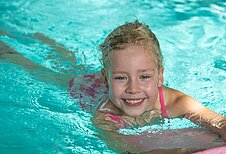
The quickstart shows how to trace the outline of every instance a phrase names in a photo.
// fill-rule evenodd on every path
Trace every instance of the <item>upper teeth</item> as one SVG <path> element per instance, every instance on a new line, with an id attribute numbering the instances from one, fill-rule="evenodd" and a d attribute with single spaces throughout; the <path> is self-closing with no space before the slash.
<path id="1" fill-rule="evenodd" d="M 126 100 L 127 104 L 128 103 L 134 104 L 142 101 L 142 99 L 137 99 L 139 100 Z"/>

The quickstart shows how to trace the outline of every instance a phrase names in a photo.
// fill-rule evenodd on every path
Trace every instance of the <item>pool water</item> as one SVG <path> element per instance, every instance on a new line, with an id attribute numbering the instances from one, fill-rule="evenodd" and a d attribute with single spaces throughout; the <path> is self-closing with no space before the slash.
<path id="1" fill-rule="evenodd" d="M 159 39 L 164 58 L 165 74 L 165 85 L 182 91 L 194 97 L 209 108 L 226 116 L 226 51 L 226 3 L 222 0 L 173 0 L 169 1 L 157 0 L 153 1 L 143 0 L 138 1 L 132 0 L 115 0 L 111 1 L 103 0 L 66 1 L 60 0 L 51 1 L 41 0 L 37 1 L 33 0 L 0 0 L 0 115 L 0 153 L 85 153 L 118 153 L 108 148 L 106 143 L 97 137 L 98 132 L 91 122 L 92 115 L 84 111 L 77 105 L 78 101 L 71 98 L 66 88 L 56 85 L 47 72 L 40 69 L 29 70 L 15 62 L 16 58 L 9 62 L 1 53 L 9 48 L 19 53 L 31 61 L 53 72 L 65 74 L 81 74 L 99 71 L 102 67 L 99 61 L 101 57 L 98 46 L 111 30 L 127 21 L 139 20 L 149 25 Z M 186 120 L 176 119 L 164 122 L 160 127 L 170 129 L 192 127 L 198 127 Z M 151 128 L 143 127 L 135 130 L 127 130 L 127 133 L 138 133 Z M 63 55 L 62 50 L 70 51 L 70 55 Z"/>

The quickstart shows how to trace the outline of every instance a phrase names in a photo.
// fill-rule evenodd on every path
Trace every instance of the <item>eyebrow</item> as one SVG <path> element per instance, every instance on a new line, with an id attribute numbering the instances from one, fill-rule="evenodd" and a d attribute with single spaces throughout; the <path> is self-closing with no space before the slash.
<path id="1" fill-rule="evenodd" d="M 153 69 L 141 69 L 137 71 L 140 73 L 147 72 L 151 71 L 152 72 L 156 71 Z M 127 72 L 123 71 L 116 71 L 112 72 L 112 74 L 129 74 Z"/>
<path id="2" fill-rule="evenodd" d="M 142 72 L 141 73 L 150 71 L 153 72 L 156 70 L 154 69 L 140 69 L 142 70 L 138 70 L 138 72 Z"/>
<path id="3" fill-rule="evenodd" d="M 116 71 L 112 72 L 112 74 L 127 74 L 127 72 L 121 71 Z"/>

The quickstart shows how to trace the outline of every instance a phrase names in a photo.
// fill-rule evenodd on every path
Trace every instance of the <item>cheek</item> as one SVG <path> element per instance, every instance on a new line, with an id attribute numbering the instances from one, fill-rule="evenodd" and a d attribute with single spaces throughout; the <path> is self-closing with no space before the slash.
<path id="1" fill-rule="evenodd" d="M 122 86 L 121 85 L 114 82 L 110 82 L 109 85 L 109 94 L 110 98 L 114 98 L 120 96 L 122 90 Z"/>
<path id="2" fill-rule="evenodd" d="M 158 86 L 153 86 L 155 87 L 150 87 L 147 89 L 147 93 L 149 97 L 155 99 L 158 95 Z"/>
<path id="3" fill-rule="evenodd" d="M 156 99 L 156 98 L 158 95 L 158 83 L 155 81 L 151 81 L 153 82 L 149 82 L 149 84 L 146 84 L 145 87 L 146 91 L 145 89 L 147 96 L 148 94 L 149 98 Z"/>

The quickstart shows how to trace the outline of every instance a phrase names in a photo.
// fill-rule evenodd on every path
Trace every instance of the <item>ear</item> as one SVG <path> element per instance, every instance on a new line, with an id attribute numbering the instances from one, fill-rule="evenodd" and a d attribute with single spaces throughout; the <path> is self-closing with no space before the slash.
<path id="1" fill-rule="evenodd" d="M 108 88 L 107 74 L 106 70 L 103 68 L 101 70 L 101 74 L 104 80 L 104 83 L 107 88 Z"/>
<path id="2" fill-rule="evenodd" d="M 163 85 L 164 81 L 163 72 L 164 74 L 164 68 L 162 66 L 159 70 L 159 76 L 158 87 L 161 87 Z"/>

